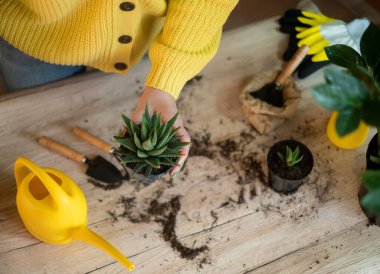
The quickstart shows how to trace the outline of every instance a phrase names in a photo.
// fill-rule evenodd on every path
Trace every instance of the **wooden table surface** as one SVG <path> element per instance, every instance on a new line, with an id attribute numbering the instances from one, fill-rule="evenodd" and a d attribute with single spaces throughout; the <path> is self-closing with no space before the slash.
<path id="1" fill-rule="evenodd" d="M 367 225 L 367 221 L 358 204 L 357 195 L 361 174 L 365 164 L 364 149 L 345 151 L 334 148 L 326 138 L 325 129 L 329 114 L 315 103 L 307 92 L 308 88 L 323 80 L 320 72 L 297 84 L 304 90 L 301 103 L 295 117 L 272 133 L 260 136 L 247 123 L 243 117 L 238 95 L 251 76 L 264 70 L 281 67 L 280 55 L 286 46 L 286 36 L 277 33 L 275 20 L 271 19 L 225 33 L 218 54 L 202 73 L 203 77 L 185 88 L 178 103 L 184 119 L 193 137 L 193 155 L 189 158 L 183 173 L 171 185 L 167 177 L 147 187 L 132 182 L 126 182 L 118 189 L 106 191 L 87 182 L 83 166 L 48 151 L 38 145 L 35 140 L 37 136 L 46 135 L 62 142 L 90 156 L 101 154 L 69 132 L 72 126 L 80 126 L 110 142 L 121 126 L 120 111 L 129 115 L 136 103 L 149 67 L 149 62 L 145 60 L 125 77 L 94 72 L 50 85 L 0 98 L 0 273 L 128 273 L 121 265 L 100 250 L 81 242 L 76 242 L 66 245 L 48 245 L 37 240 L 26 231 L 17 212 L 15 201 L 16 189 L 12 165 L 19 156 L 27 157 L 40 165 L 61 169 L 79 184 L 87 198 L 89 227 L 108 240 L 136 264 L 135 273 L 316 273 L 380 273 L 380 228 Z M 258 169 L 267 170 L 265 159 L 268 149 L 274 142 L 286 138 L 294 138 L 307 144 L 315 156 L 315 169 L 296 194 L 286 196 L 275 193 L 259 180 Z M 145 212 L 149 201 L 158 196 L 161 203 L 179 195 L 182 207 L 177 215 L 175 231 L 179 241 L 188 248 L 207 245 L 208 249 L 193 260 L 183 259 L 162 237 L 162 225 L 156 221 L 133 223 L 122 214 L 125 210 L 120 197 L 136 197 L 135 206 L 126 210 Z M 225 151 L 226 139 L 233 147 Z"/>

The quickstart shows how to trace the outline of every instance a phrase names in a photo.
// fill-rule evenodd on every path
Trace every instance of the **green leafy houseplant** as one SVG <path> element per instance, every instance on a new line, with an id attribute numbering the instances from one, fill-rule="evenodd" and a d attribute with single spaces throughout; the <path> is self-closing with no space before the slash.
<path id="1" fill-rule="evenodd" d="M 380 171 L 368 170 L 370 171 L 366 171 L 363 175 L 363 182 L 368 191 L 368 193 L 361 199 L 361 203 L 363 207 L 364 207 L 368 210 L 373 214 L 380 214 Z"/>
<path id="2" fill-rule="evenodd" d="M 277 152 L 277 154 L 281 161 L 285 164 L 290 168 L 294 167 L 294 166 L 302 161 L 303 157 L 303 155 L 300 155 L 300 150 L 298 146 L 297 146 L 295 150 L 293 152 L 289 146 L 286 146 L 286 152 L 285 157 L 281 152 Z"/>
<path id="3" fill-rule="evenodd" d="M 176 161 L 180 154 L 180 150 L 190 143 L 186 142 L 180 142 L 180 136 L 175 135 L 179 128 L 172 128 L 178 116 L 178 112 L 171 119 L 164 123 L 162 123 L 161 113 L 154 112 L 151 117 L 148 106 L 146 104 L 145 112 L 142 116 L 142 120 L 141 125 L 137 125 L 133 121 L 123 114 L 122 115 L 127 133 L 123 136 L 114 136 L 114 140 L 121 145 L 116 152 L 118 154 L 122 164 L 133 171 L 131 177 L 141 173 L 146 179 L 152 176 L 164 173 L 172 167 L 176 165 Z"/>
<path id="4" fill-rule="evenodd" d="M 338 111 L 338 116 L 336 124 L 337 133 L 342 137 L 356 130 L 362 120 L 369 126 L 377 127 L 378 137 L 377 144 L 380 149 L 380 47 L 380 31 L 372 22 L 361 37 L 360 46 L 361 55 L 351 48 L 344 45 L 336 45 L 328 47 L 325 50 L 330 61 L 339 66 L 347 69 L 343 71 L 327 70 L 325 74 L 326 84 L 320 85 L 312 90 L 312 96 L 323 106 L 331 110 Z M 371 155 L 371 161 L 380 164 L 380 151 L 375 155 Z"/>

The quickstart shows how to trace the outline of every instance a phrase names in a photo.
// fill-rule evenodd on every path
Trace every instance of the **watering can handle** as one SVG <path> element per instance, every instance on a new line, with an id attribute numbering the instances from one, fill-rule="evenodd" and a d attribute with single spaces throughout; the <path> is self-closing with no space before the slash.
<path id="1" fill-rule="evenodd" d="M 43 169 L 29 159 L 21 157 L 16 160 L 14 167 L 14 171 L 16 180 L 17 188 L 19 188 L 22 182 L 25 178 L 31 172 L 35 174 L 39 178 L 41 182 L 46 188 L 53 199 L 59 207 L 64 206 L 68 203 L 70 198 L 65 191 L 63 191 L 53 179 L 53 178 L 46 173 Z"/>

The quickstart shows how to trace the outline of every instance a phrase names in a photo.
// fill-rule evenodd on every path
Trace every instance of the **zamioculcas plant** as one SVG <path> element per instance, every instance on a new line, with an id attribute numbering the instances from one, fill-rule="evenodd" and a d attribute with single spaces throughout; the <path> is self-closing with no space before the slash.
<path id="1" fill-rule="evenodd" d="M 363 181 L 365 186 L 369 192 L 361 199 L 361 204 L 372 213 L 375 214 L 380 214 L 380 171 L 369 170 L 371 171 L 366 171 L 363 175 Z"/>
<path id="2" fill-rule="evenodd" d="M 369 170 L 364 173 L 363 178 L 363 183 L 365 187 L 368 192 L 363 195 L 361 199 L 361 204 L 367 212 L 365 212 L 371 221 L 380 226 L 380 171 Z"/>
<path id="3" fill-rule="evenodd" d="M 286 146 L 286 152 L 285 157 L 281 152 L 277 152 L 277 154 L 281 161 L 285 164 L 290 168 L 301 162 L 303 158 L 303 155 L 300 155 L 300 148 L 297 146 L 295 150 L 293 152 L 289 146 Z"/>
<path id="4" fill-rule="evenodd" d="M 344 45 L 334 45 L 325 49 L 328 57 L 331 62 L 347 69 L 342 71 L 327 70 L 325 74 L 326 84 L 320 85 L 312 90 L 313 97 L 323 106 L 338 113 L 336 124 L 336 131 L 338 135 L 342 137 L 355 132 L 364 122 L 366 125 L 376 127 L 378 134 L 374 144 L 374 151 L 370 152 L 370 161 L 380 164 L 380 59 L 380 31 L 374 24 L 370 24 L 364 33 L 360 42 L 360 47 L 361 55 L 353 49 Z"/>
<path id="5" fill-rule="evenodd" d="M 171 119 L 164 123 L 162 123 L 161 113 L 154 112 L 150 117 L 148 105 L 146 105 L 145 112 L 142 117 L 141 125 L 137 125 L 130 119 L 126 116 L 122 115 L 127 133 L 123 136 L 114 136 L 115 141 L 121 145 L 116 152 L 119 156 L 121 163 L 131 170 L 131 176 L 138 174 L 142 175 L 146 181 L 152 181 L 151 177 L 165 173 L 172 167 L 176 165 L 176 161 L 180 155 L 180 150 L 190 143 L 186 142 L 180 142 L 180 136 L 175 135 L 179 128 L 172 128 L 178 116 L 178 112 Z"/>

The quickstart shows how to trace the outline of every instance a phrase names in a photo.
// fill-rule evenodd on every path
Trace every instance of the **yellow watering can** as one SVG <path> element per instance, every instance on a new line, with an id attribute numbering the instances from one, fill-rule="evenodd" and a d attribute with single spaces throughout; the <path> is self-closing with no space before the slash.
<path id="1" fill-rule="evenodd" d="M 63 173 L 57 170 L 49 168 L 41 168 L 31 161 L 25 158 L 18 158 L 15 163 L 14 169 L 17 187 L 17 195 L 16 200 L 19 213 L 24 224 L 31 234 L 40 240 L 50 244 L 63 244 L 68 243 L 74 240 L 81 240 L 87 243 L 95 246 L 101 249 L 110 255 L 131 271 L 136 267 L 131 262 L 113 246 L 87 227 L 87 205 L 85 197 L 78 185 L 69 177 Z"/>

